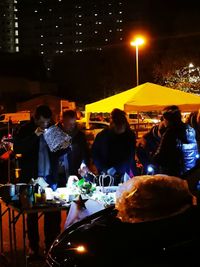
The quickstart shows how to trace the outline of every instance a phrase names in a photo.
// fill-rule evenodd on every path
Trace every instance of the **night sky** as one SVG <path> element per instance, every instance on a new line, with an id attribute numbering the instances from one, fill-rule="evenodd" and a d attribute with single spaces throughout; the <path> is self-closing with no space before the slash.
<path id="1" fill-rule="evenodd" d="M 140 48 L 139 55 L 140 83 L 149 82 L 155 82 L 154 72 L 155 66 L 159 66 L 159 64 L 166 64 L 168 68 L 174 67 L 179 67 L 190 62 L 200 66 L 200 5 L 198 0 L 126 0 L 124 2 L 127 7 L 125 12 L 128 19 L 128 23 L 125 27 L 125 38 L 123 43 L 118 46 L 112 44 L 105 49 L 105 51 L 97 55 L 92 51 L 88 51 L 84 54 L 58 56 L 54 61 L 51 76 L 46 78 L 58 85 L 57 95 L 83 103 L 87 103 L 130 88 L 136 85 L 135 68 L 135 50 L 130 48 L 129 42 L 132 34 L 140 32 L 145 34 L 147 38 L 145 46 Z M 44 70 L 41 66 L 40 61 L 31 64 L 26 64 L 29 60 L 23 59 L 18 65 L 10 61 L 5 58 L 0 65 L 0 72 L 4 74 L 6 72 L 20 76 L 24 74 L 29 79 L 45 79 Z M 6 62 L 10 63 L 6 67 Z"/>

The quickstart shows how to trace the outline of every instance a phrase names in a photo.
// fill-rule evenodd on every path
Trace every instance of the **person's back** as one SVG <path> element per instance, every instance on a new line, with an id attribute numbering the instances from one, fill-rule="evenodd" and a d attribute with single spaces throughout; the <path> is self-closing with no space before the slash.
<path id="1" fill-rule="evenodd" d="M 96 136 L 92 149 L 92 154 L 94 163 L 97 168 L 99 173 L 103 172 L 113 176 L 116 174 L 121 179 L 123 175 L 127 174 L 132 177 L 135 172 L 135 154 L 136 138 L 134 132 L 130 128 L 128 123 L 124 112 L 115 108 L 111 114 L 111 123 L 109 129 L 105 129 Z"/>

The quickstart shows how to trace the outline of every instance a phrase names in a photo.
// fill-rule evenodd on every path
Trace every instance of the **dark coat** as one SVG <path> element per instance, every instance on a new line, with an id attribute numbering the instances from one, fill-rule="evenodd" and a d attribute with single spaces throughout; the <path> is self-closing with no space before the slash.
<path id="1" fill-rule="evenodd" d="M 86 138 L 85 134 L 77 127 L 75 127 L 75 128 L 71 133 L 67 133 L 72 137 L 71 148 L 67 153 L 69 155 L 67 156 L 68 162 L 68 175 L 75 175 L 79 176 L 78 171 L 82 162 L 84 162 L 88 167 L 89 163 L 89 160 L 90 156 L 89 149 Z M 59 122 L 58 127 L 60 127 L 64 132 L 64 130 L 61 124 Z"/>
<path id="2" fill-rule="evenodd" d="M 198 151 L 197 143 L 194 129 L 187 124 L 181 123 L 182 124 L 171 127 L 168 127 L 164 134 L 162 136 L 160 144 L 154 156 L 154 160 L 160 167 L 160 173 L 164 173 L 164 174 L 176 176 L 180 177 L 181 175 L 195 166 L 197 161 Z"/>
<path id="3" fill-rule="evenodd" d="M 37 179 L 38 175 L 38 163 L 39 149 L 39 145 L 40 137 L 38 137 L 35 133 L 35 131 L 37 127 L 34 122 L 35 121 L 31 121 L 31 122 L 21 127 L 21 128 L 15 136 L 14 139 L 14 152 L 17 154 L 22 154 L 22 157 L 20 161 L 21 173 L 21 182 L 29 182 L 31 178 Z M 50 176 L 48 181 L 47 181 L 51 186 L 51 183 L 54 184 L 58 182 L 57 180 L 58 174 L 57 176 L 58 168 L 58 159 L 61 154 L 66 153 L 66 151 L 62 151 L 54 153 L 53 153 L 48 149 L 49 156 L 50 162 Z"/>
<path id="4" fill-rule="evenodd" d="M 134 132 L 128 129 L 122 134 L 118 134 L 114 133 L 111 129 L 105 129 L 99 133 L 96 137 L 92 149 L 92 157 L 95 165 L 99 173 L 106 172 L 109 168 L 114 167 L 119 174 L 122 175 L 126 172 L 128 174 L 135 174 L 135 158 L 136 138 Z"/>

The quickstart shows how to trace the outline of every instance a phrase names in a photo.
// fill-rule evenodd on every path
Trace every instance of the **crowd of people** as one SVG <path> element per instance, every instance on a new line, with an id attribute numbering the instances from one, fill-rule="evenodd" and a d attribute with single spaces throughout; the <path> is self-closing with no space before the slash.
<path id="1" fill-rule="evenodd" d="M 67 148 L 53 153 L 49 148 L 45 140 L 44 135 L 46 129 L 55 124 L 52 118 L 52 112 L 48 106 L 42 105 L 37 108 L 31 121 L 20 128 L 14 137 L 14 154 L 21 154 L 20 163 L 21 173 L 19 182 L 29 183 L 31 178 L 43 177 L 52 189 L 65 186 L 70 175 L 89 178 L 91 164 L 95 165 L 97 174 L 99 175 L 103 174 L 114 177 L 114 185 L 117 185 L 139 174 L 148 174 L 148 167 L 151 166 L 151 175 L 156 173 L 180 177 L 196 166 L 198 162 L 200 145 L 200 117 L 198 112 L 191 115 L 187 123 L 183 123 L 181 119 L 181 112 L 177 106 L 172 106 L 166 107 L 163 111 L 160 123 L 155 126 L 139 140 L 136 140 L 136 134 L 130 128 L 125 112 L 119 109 L 115 109 L 111 112 L 110 119 L 110 126 L 98 133 L 90 150 L 87 143 L 85 134 L 79 129 L 76 122 L 77 116 L 76 112 L 72 110 L 65 111 L 61 119 L 56 125 L 62 131 L 71 137 L 71 145 Z M 46 250 L 48 250 L 53 241 L 60 232 L 61 215 L 60 212 L 47 212 L 44 217 L 44 229 Z M 27 215 L 27 223 L 30 252 L 33 256 L 37 256 L 39 252 L 39 238 L 37 213 Z M 143 168 L 138 168 L 138 163 Z"/>

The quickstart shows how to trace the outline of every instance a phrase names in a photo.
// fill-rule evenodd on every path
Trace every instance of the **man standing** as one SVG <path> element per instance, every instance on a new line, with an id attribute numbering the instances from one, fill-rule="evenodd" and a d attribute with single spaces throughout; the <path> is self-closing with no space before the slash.
<path id="1" fill-rule="evenodd" d="M 80 175 L 85 176 L 88 170 L 87 165 L 88 167 L 89 161 L 89 151 L 85 135 L 77 126 L 76 119 L 76 112 L 72 110 L 66 110 L 63 114 L 62 120 L 58 125 L 60 128 L 72 138 L 71 149 L 68 153 L 66 153 L 59 158 L 59 176 L 63 183 L 65 185 L 69 176 L 74 175 L 78 176 Z"/>
<path id="2" fill-rule="evenodd" d="M 23 126 L 16 135 L 14 139 L 14 152 L 17 154 L 22 154 L 21 162 L 21 177 L 20 181 L 23 182 L 28 183 L 31 178 L 37 179 L 39 177 L 43 177 L 53 190 L 56 188 L 58 182 L 56 174 L 58 166 L 55 153 L 51 153 L 45 140 L 43 134 L 45 130 L 50 126 L 52 119 L 52 113 L 49 107 L 44 105 L 41 105 L 36 109 L 34 119 L 29 123 Z M 46 250 L 48 250 L 54 240 L 60 232 L 60 228 L 61 216 L 60 212 L 47 212 L 44 216 L 44 226 L 45 240 Z M 38 213 L 27 214 L 27 224 L 28 234 L 30 249 L 30 256 L 34 259 L 38 257 L 39 251 Z"/>

